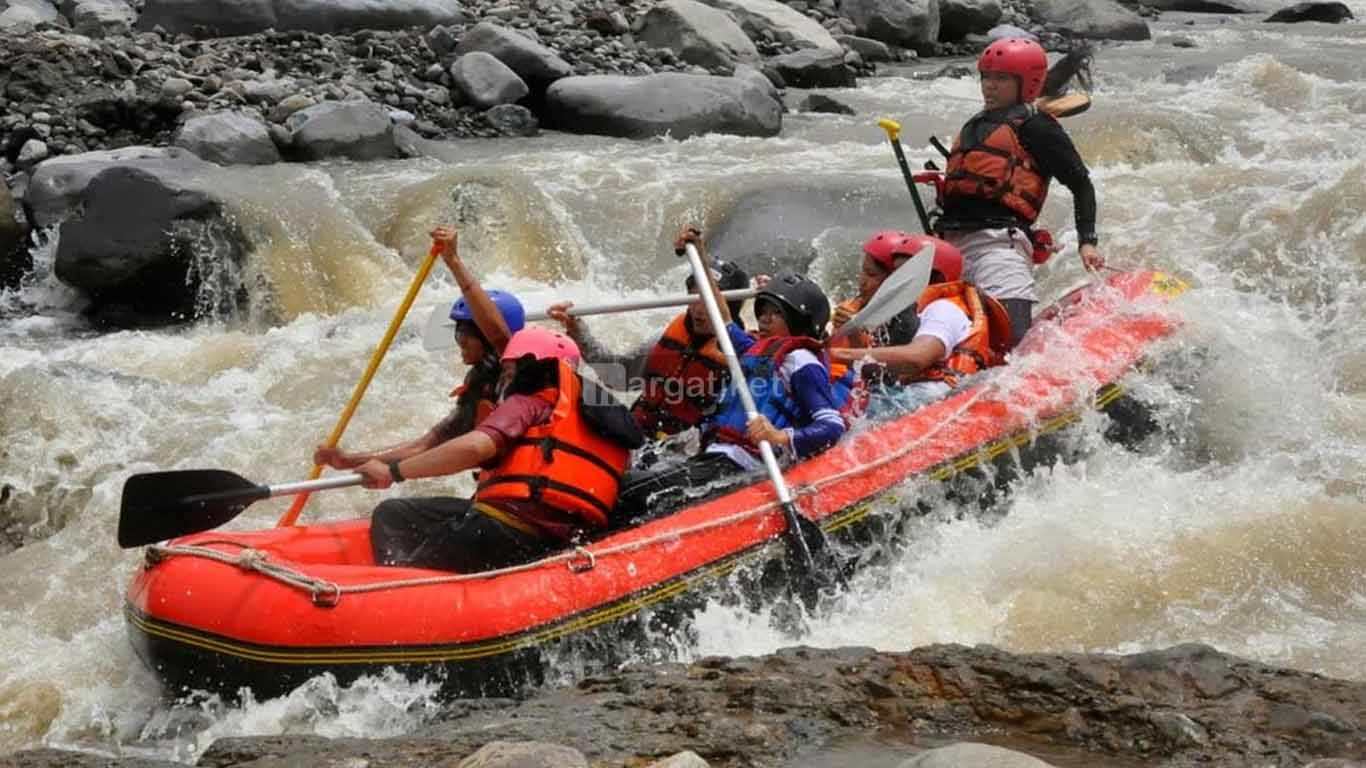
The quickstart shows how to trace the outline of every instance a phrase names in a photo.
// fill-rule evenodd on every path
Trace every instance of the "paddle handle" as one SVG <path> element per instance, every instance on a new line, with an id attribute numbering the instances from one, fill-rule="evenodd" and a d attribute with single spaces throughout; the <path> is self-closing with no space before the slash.
<path id="1" fill-rule="evenodd" d="M 357 473 L 348 473 L 316 479 L 264 486 L 268 492 L 268 497 L 273 497 L 300 494 L 308 494 L 313 492 L 353 486 L 362 484 L 364 477 Z"/>
<path id="2" fill-rule="evenodd" d="M 698 294 L 680 294 L 649 299 L 569 308 L 566 313 L 572 317 L 578 317 L 625 312 L 629 311 L 679 306 L 685 306 L 698 300 Z M 724 290 L 723 295 L 727 301 L 740 301 L 752 298 L 759 292 L 756 288 Z M 526 320 L 544 320 L 550 318 L 545 311 L 527 313 Z"/>
<path id="3" fill-rule="evenodd" d="M 392 319 L 383 337 L 372 354 L 366 369 L 354 389 L 350 400 L 340 416 L 326 442 L 327 447 L 335 447 L 343 434 L 409 310 L 439 255 L 440 246 L 434 242 L 410 285 L 404 298 Z M 301 490 L 291 506 L 277 523 L 277 527 L 291 526 L 296 522 L 309 497 L 309 490 Z M 311 481 L 321 476 L 323 465 L 313 465 L 309 475 Z"/>
<path id="4" fill-rule="evenodd" d="M 249 503 L 273 497 L 308 493 L 337 488 L 360 485 L 364 478 L 360 474 L 350 473 L 318 479 L 271 485 L 258 485 L 248 488 L 236 488 L 228 490 L 189 495 L 178 500 L 182 505 L 210 505 L 225 502 L 245 502 Z"/>
<path id="5" fill-rule="evenodd" d="M 607 304 L 570 307 L 566 313 L 572 317 L 579 317 L 690 305 L 698 300 L 697 294 L 675 294 L 662 297 Z M 423 348 L 430 352 L 443 351 L 455 347 L 453 335 L 450 330 L 454 324 L 449 318 L 451 303 L 444 303 L 434 308 L 429 316 L 423 332 Z M 741 301 L 751 298 L 758 293 L 756 289 L 746 288 L 723 291 L 726 301 Z M 550 319 L 545 310 L 526 313 L 526 321 L 538 321 Z"/>
<path id="6" fill-rule="evenodd" d="M 898 122 L 889 118 L 879 120 L 878 125 L 886 132 L 913 201 L 916 212 L 924 233 L 929 235 L 931 231 L 927 213 L 914 182 L 910 169 L 899 140 L 899 134 L 902 128 Z"/>
<path id="7" fill-rule="evenodd" d="M 756 407 L 746 379 L 715 298 L 709 286 L 703 288 L 703 281 L 707 279 L 707 272 L 700 255 L 692 243 L 685 243 L 685 250 L 699 287 L 699 294 L 706 310 L 719 346 L 725 356 L 732 381 L 738 392 L 748 422 L 758 415 Z M 759 443 L 760 454 L 780 500 L 784 505 L 791 504 L 792 498 L 769 441 L 764 440 Z"/>

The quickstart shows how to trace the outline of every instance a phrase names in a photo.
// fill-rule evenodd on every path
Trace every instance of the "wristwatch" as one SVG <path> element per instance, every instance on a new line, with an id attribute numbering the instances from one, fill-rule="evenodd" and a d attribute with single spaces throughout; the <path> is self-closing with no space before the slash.
<path id="1" fill-rule="evenodd" d="M 390 460 L 387 464 L 392 481 L 399 484 L 405 480 L 399 468 L 400 460 Z"/>

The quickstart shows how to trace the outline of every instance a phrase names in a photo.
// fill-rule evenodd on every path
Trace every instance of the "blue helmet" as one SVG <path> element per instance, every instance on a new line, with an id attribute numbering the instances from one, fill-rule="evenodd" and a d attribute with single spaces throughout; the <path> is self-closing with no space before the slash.
<path id="1" fill-rule="evenodd" d="M 487 294 L 498 309 L 511 333 L 516 333 L 525 327 L 525 310 L 519 300 L 510 293 L 499 290 L 489 290 Z M 463 296 L 452 305 L 449 317 L 454 321 L 468 321 L 473 322 L 474 318 L 466 300 Z"/>

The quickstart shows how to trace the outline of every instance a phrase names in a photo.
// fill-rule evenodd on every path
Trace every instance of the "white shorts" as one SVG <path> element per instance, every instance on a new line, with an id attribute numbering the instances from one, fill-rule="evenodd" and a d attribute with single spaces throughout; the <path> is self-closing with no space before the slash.
<path id="1" fill-rule="evenodd" d="M 944 233 L 944 239 L 958 248 L 964 256 L 963 279 L 972 283 L 989 295 L 999 300 L 1010 299 L 1038 300 L 1034 289 L 1033 264 L 1033 246 L 1025 232 L 1017 228 L 1001 228 L 963 231 L 949 231 Z"/>

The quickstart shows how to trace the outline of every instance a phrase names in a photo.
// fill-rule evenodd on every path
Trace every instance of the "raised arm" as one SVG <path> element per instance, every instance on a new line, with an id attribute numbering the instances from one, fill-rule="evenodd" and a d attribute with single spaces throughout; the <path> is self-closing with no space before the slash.
<path id="1" fill-rule="evenodd" d="M 452 273 L 481 333 L 497 352 L 501 353 L 512 334 L 497 307 L 477 279 L 458 256 L 457 232 L 453 228 L 442 226 L 433 230 L 431 235 L 435 243 L 441 246 L 440 255 Z"/>

